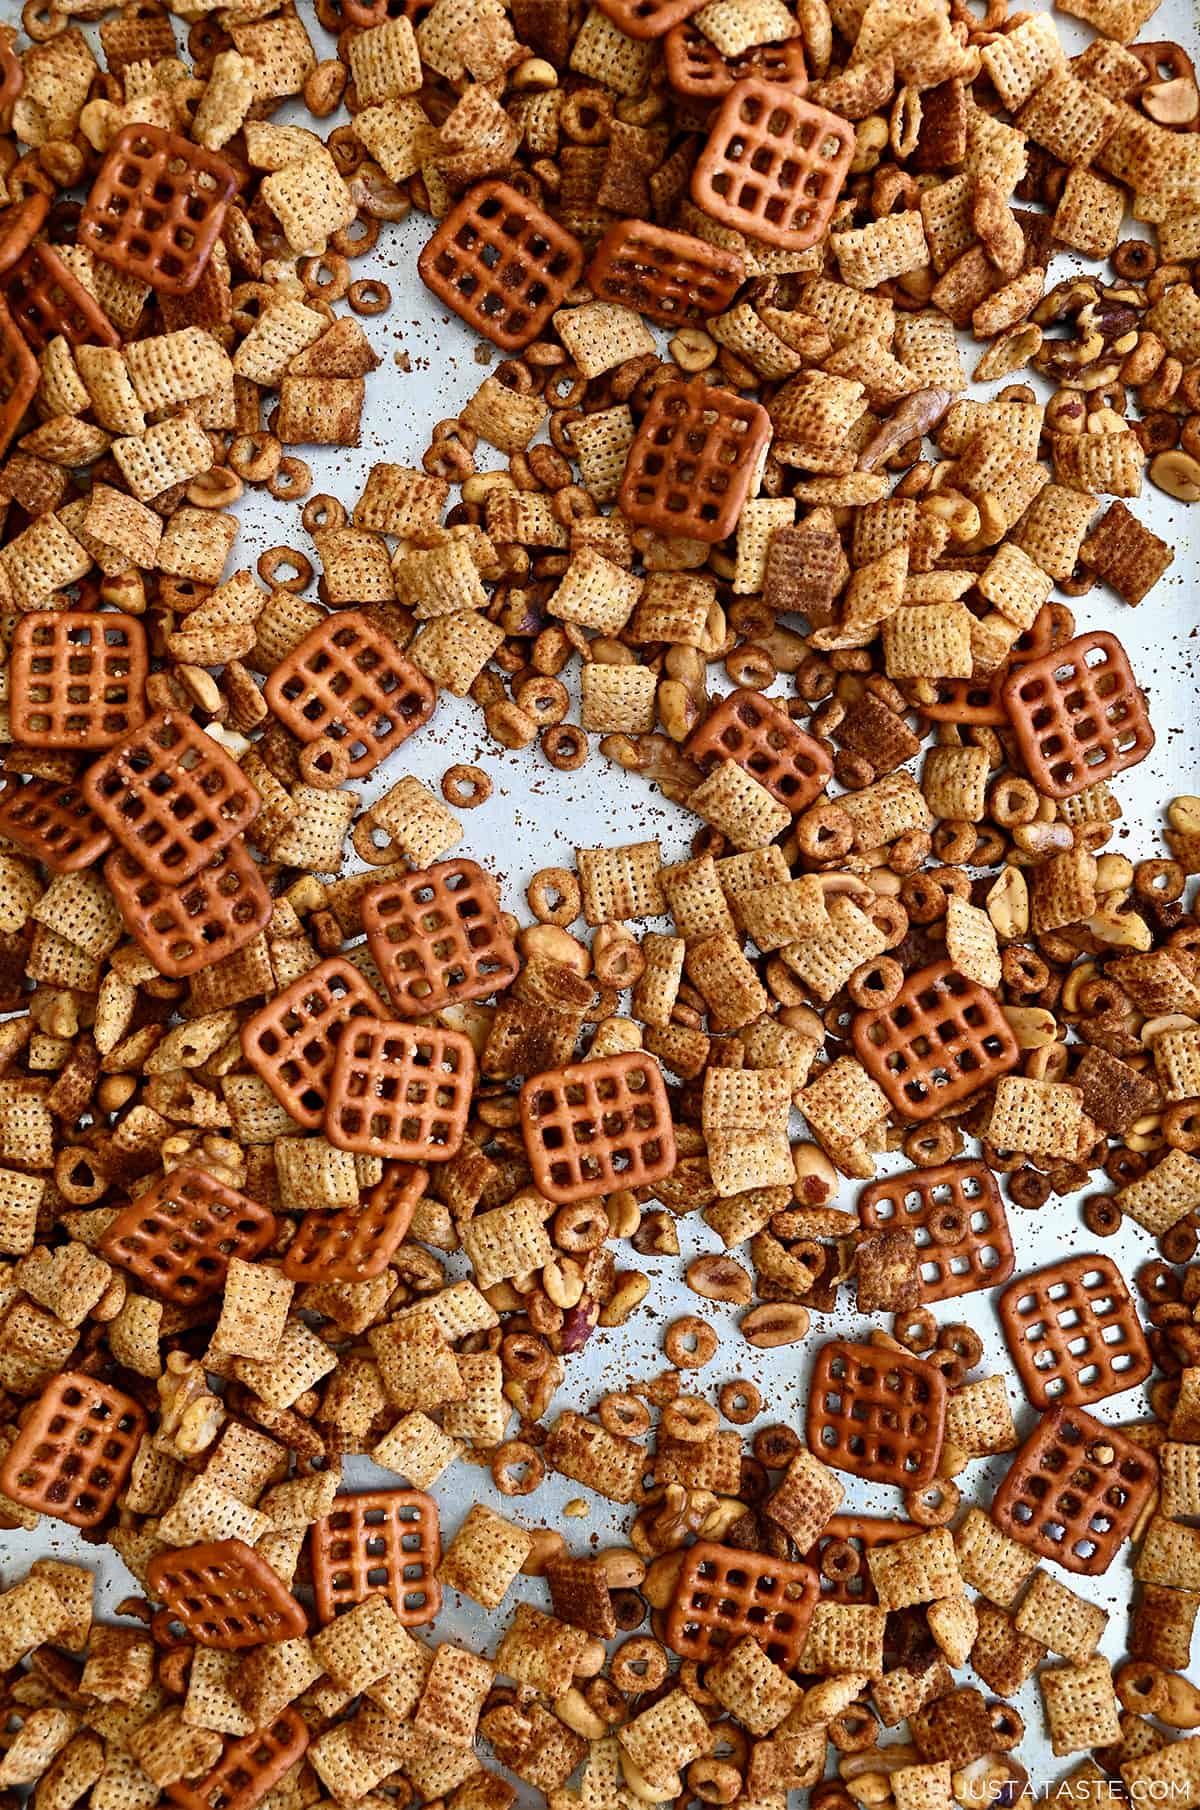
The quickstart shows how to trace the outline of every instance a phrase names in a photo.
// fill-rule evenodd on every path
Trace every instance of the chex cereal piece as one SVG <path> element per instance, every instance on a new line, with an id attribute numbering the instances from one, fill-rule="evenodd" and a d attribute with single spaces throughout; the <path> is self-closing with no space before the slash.
<path id="1" fill-rule="evenodd" d="M 820 1570 L 822 1600 L 830 1602 L 875 1604 L 875 1589 L 865 1557 L 875 1547 L 911 1537 L 918 1531 L 915 1523 L 891 1517 L 872 1517 L 848 1514 L 833 1514 L 826 1521 L 820 1534 L 806 1553 L 806 1562 Z"/>
<path id="2" fill-rule="evenodd" d="M 866 1559 L 877 1600 L 889 1610 L 907 1607 L 917 1603 L 930 1603 L 956 1595 L 960 1588 L 961 1579 L 952 1536 L 946 1528 L 936 1528 L 896 1541 L 879 1544 L 867 1550 Z"/>
<path id="3" fill-rule="evenodd" d="M 84 798 L 111 832 L 156 881 L 176 885 L 195 875 L 208 860 L 249 826 L 261 806 L 259 795 L 218 743 L 195 726 L 191 718 L 176 710 L 163 710 L 118 740 L 89 768 L 83 782 Z"/>
<path id="4" fill-rule="evenodd" d="M 1043 1647 L 1076 1664 L 1082 1664 L 1092 1657 L 1104 1633 L 1109 1618 L 1105 1610 L 1067 1587 L 1051 1574 L 1038 1569 L 1013 1619 L 1018 1632 L 1040 1643 Z"/>
<path id="5" fill-rule="evenodd" d="M 734 847 L 744 851 L 763 847 L 791 826 L 791 810 L 769 791 L 755 776 L 732 759 L 721 759 L 704 781 L 689 794 L 688 806 L 727 837 Z"/>
<path id="6" fill-rule="evenodd" d="M 804 1674 L 830 1677 L 848 1673 L 861 1673 L 873 1679 L 881 1676 L 884 1668 L 884 1631 L 888 1612 L 878 1605 L 859 1602 L 846 1603 L 824 1599 L 816 1605 L 797 1669 Z"/>
<path id="7" fill-rule="evenodd" d="M 1155 743 L 1144 702 L 1119 641 L 1106 631 L 1093 631 L 1019 666 L 1001 685 L 1001 701 L 1009 716 L 1025 765 L 1038 788 L 1054 798 L 1066 798 L 1143 760 Z"/>
<path id="8" fill-rule="evenodd" d="M 191 1305 L 222 1290 L 231 1257 L 251 1258 L 273 1241 L 276 1231 L 275 1216 L 241 1193 L 216 1180 L 202 1168 L 184 1163 L 153 1184 L 117 1215 L 100 1240 L 100 1249 L 142 1281 L 153 1293 L 181 1305 Z"/>
<path id="9" fill-rule="evenodd" d="M 1121 1728 L 1111 1666 L 1103 1657 L 1097 1656 L 1078 1665 L 1049 1668 L 1041 1673 L 1039 1680 L 1054 1753 L 1059 1756 L 1109 1745 L 1121 1739 Z"/>
<path id="10" fill-rule="evenodd" d="M 32 746 L 91 749 L 109 746 L 146 720 L 144 690 L 148 667 L 145 632 L 138 619 L 113 612 L 100 616 L 85 612 L 34 611 L 19 618 L 13 638 L 10 675 L 10 713 L 13 737 Z"/>
<path id="11" fill-rule="evenodd" d="M 806 809 L 821 794 L 834 768 L 830 757 L 820 743 L 797 727 L 773 701 L 752 690 L 738 689 L 719 702 L 685 744 L 685 752 L 704 767 L 715 757 L 730 760 L 754 777 L 774 797 L 796 814 Z"/>
<path id="12" fill-rule="evenodd" d="M 795 251 L 811 246 L 826 230 L 855 150 L 853 129 L 837 115 L 802 100 L 794 89 L 752 77 L 738 81 L 725 97 L 693 175 L 692 197 L 712 218 L 762 241 Z"/>
<path id="13" fill-rule="evenodd" d="M 796 1665 L 819 1590 L 817 1576 L 810 1566 L 700 1540 L 687 1550 L 669 1611 L 666 1633 L 668 1644 L 683 1657 L 704 1663 L 729 1649 L 741 1636 L 752 1636 L 771 1660 L 788 1671 Z"/>
<path id="14" fill-rule="evenodd" d="M 273 711 L 303 743 L 332 742 L 331 757 L 347 778 L 358 779 L 371 772 L 432 715 L 436 698 L 432 687 L 383 632 L 358 611 L 339 611 L 323 620 L 270 674 L 264 694 Z"/>
<path id="15" fill-rule="evenodd" d="M 345 1608 L 345 1613 L 330 1619 L 312 1639 L 313 1653 L 337 1687 L 353 1695 L 395 1671 L 403 1671 L 413 1644 L 386 1595 L 375 1592 Z"/>
<path id="16" fill-rule="evenodd" d="M 503 182 L 489 181 L 477 185 L 452 210 L 422 250 L 417 264 L 421 277 L 434 293 L 473 327 L 507 351 L 518 351 L 539 336 L 552 314 L 579 279 L 583 258 L 577 240 L 528 200 Z"/>
<path id="17" fill-rule="evenodd" d="M 1036 1557 L 999 1528 L 981 1509 L 971 1506 L 954 1534 L 960 1568 L 964 1581 L 1002 1609 L 1010 1607 L 1036 1566 Z"/>
<path id="18" fill-rule="evenodd" d="M 1081 1410 L 1062 1407 L 1044 1415 L 1024 1444 L 992 1501 L 991 1514 L 998 1528 L 1038 1556 L 1053 1559 L 1069 1571 L 1092 1576 L 1104 1573 L 1138 1521 L 1158 1482 L 1154 1458 L 1116 1430 L 1097 1421 Z"/>
<path id="19" fill-rule="evenodd" d="M 616 1738 L 640 1775 L 653 1785 L 662 1784 L 710 1749 L 712 1739 L 706 1722 L 693 1702 L 682 1689 L 675 1689 L 619 1728 Z"/>
<path id="20" fill-rule="evenodd" d="M 443 1162 L 457 1152 L 465 1134 L 476 1070 L 474 1051 L 468 1038 L 456 1032 L 373 1018 L 355 1018 L 341 1026 L 329 1081 L 324 1125 L 331 1142 L 341 1149 L 419 1163 Z"/>
<path id="21" fill-rule="evenodd" d="M 323 1126 L 338 1042 L 346 1026 L 356 1017 L 377 1021 L 385 1018 L 386 1008 L 355 966 L 341 957 L 331 957 L 301 976 L 245 1022 L 241 1032 L 243 1052 L 275 1096 L 297 1122 L 313 1130 Z"/>
<path id="22" fill-rule="evenodd" d="M 1121 1764 L 1120 1774 L 1131 1796 L 1157 1792 L 1175 1796 L 1183 1803 L 1197 1794 L 1197 1771 L 1200 1766 L 1200 1736 L 1192 1735 L 1177 1739 L 1160 1748 L 1135 1755 Z"/>
<path id="23" fill-rule="evenodd" d="M 772 1732 L 797 1707 L 802 1690 L 767 1653 L 750 1633 L 728 1648 L 706 1668 L 706 1683 L 721 1706 L 752 1734 L 760 1738 Z"/>
<path id="24" fill-rule="evenodd" d="M 481 1504 L 474 1504 L 446 1550 L 436 1573 L 441 1583 L 459 1591 L 488 1608 L 496 1608 L 503 1599 L 532 1549 L 532 1540 L 525 1531 Z"/>
<path id="25" fill-rule="evenodd" d="M 139 278 L 155 289 L 173 295 L 185 294 L 198 284 L 220 232 L 236 176 L 230 164 L 185 138 L 152 125 L 130 125 L 119 132 L 109 148 L 78 225 L 78 242 L 128 275 Z"/>
<path id="26" fill-rule="evenodd" d="M 908 977 L 892 1005 L 856 1013 L 851 1036 L 860 1060 L 900 1115 L 921 1122 L 970 1095 L 1017 1064 L 1019 1052 L 1015 1036 L 989 991 L 961 975 L 950 962 L 941 962 Z"/>
<path id="27" fill-rule="evenodd" d="M 935 1476 L 944 1428 L 946 1389 L 942 1374 L 904 1352 L 890 1352 L 833 1339 L 821 1347 L 810 1388 L 806 1427 L 809 1447 L 826 1464 L 876 1482 L 891 1482 L 907 1489 L 920 1489 Z"/>
<path id="28" fill-rule="evenodd" d="M 147 1576 L 150 1592 L 164 1603 L 171 1619 L 180 1621 L 197 1644 L 235 1652 L 261 1643 L 293 1638 L 305 1632 L 308 1624 L 302 1607 L 280 1582 L 268 1563 L 241 1540 L 229 1539 L 161 1553 L 150 1564 Z"/>
<path id="29" fill-rule="evenodd" d="M 1132 1298 L 1114 1262 L 1099 1254 L 1092 1257 L 1068 1259 L 1011 1284 L 998 1299 L 998 1312 L 1009 1349 L 1031 1404 L 1042 1409 L 1055 1405 L 1082 1406 L 1134 1386 L 1149 1375 L 1153 1365 Z"/>
<path id="30" fill-rule="evenodd" d="M 1032 1080 L 1022 1076 L 1006 1075 L 997 1083 L 986 1135 L 995 1148 L 1048 1156 L 1077 1149 L 1079 1141 L 1082 1109 L 1079 1090 L 1063 1083 Z"/>
<path id="31" fill-rule="evenodd" d="M 608 1432 L 606 1428 L 572 1411 L 561 1412 L 551 1430 L 545 1449 L 546 1461 L 560 1472 L 611 1500 L 626 1503 L 635 1499 L 647 1466 L 647 1455 L 644 1448 L 635 1441 Z"/>
<path id="32" fill-rule="evenodd" d="M 66 1371 L 48 1380 L 0 1465 L 0 1489 L 14 1501 L 87 1529 L 105 1521 L 125 1481 L 139 1442 L 147 1427 L 146 1415 L 135 1400 L 90 1376 Z"/>
<path id="33" fill-rule="evenodd" d="M 399 1009 L 417 1014 L 439 1010 L 451 1003 L 486 997 L 506 987 L 519 970 L 516 951 L 502 924 L 494 882 L 476 863 L 463 859 L 443 863 L 367 890 L 362 902 L 362 923 L 389 993 Z"/>
<path id="34" fill-rule="evenodd" d="M 648 1184 L 672 1173 L 676 1158 L 675 1140 L 661 1071 L 653 1057 L 635 1053 L 576 1064 L 530 1077 L 521 1089 L 520 1106 L 522 1132 L 537 1186 L 550 1200 L 566 1202 Z"/>
<path id="35" fill-rule="evenodd" d="M 725 539 L 734 529 L 747 497 L 755 486 L 770 437 L 770 419 L 761 405 L 695 381 L 662 384 L 655 392 L 630 449 L 619 493 L 620 508 L 627 519 L 666 535 L 713 543 Z"/>
<path id="36" fill-rule="evenodd" d="M 165 885 L 148 874 L 138 859 L 122 848 L 114 852 L 105 863 L 104 876 L 125 924 L 162 974 L 175 978 L 187 977 L 248 945 L 270 922 L 273 902 L 241 837 L 216 853 L 197 874 L 177 885 Z"/>
<path id="37" fill-rule="evenodd" d="M 1174 550 L 1137 520 L 1122 501 L 1113 502 L 1082 543 L 1079 556 L 1082 564 L 1093 571 L 1130 605 L 1138 605 L 1174 560 Z"/>
<path id="38" fill-rule="evenodd" d="M 1019 1441 L 1014 1422 L 1005 1379 L 998 1375 L 971 1380 L 950 1391 L 947 1404 L 946 1442 L 970 1458 L 1016 1449 Z"/>

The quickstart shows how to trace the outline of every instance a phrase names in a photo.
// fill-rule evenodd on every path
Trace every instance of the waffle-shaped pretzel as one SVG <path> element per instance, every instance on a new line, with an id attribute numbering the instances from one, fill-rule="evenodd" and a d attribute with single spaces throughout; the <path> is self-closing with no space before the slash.
<path id="1" fill-rule="evenodd" d="M 377 1591 L 384 1591 L 403 1626 L 418 1626 L 434 1620 L 441 1606 L 442 1590 L 436 1574 L 441 1554 L 438 1509 L 432 1498 L 418 1490 L 387 1490 L 335 1496 L 331 1511 L 312 1525 L 311 1560 L 318 1619 L 324 1625 Z"/>
<path id="2" fill-rule="evenodd" d="M 370 947 L 396 1009 L 416 1016 L 436 1012 L 450 1004 L 487 997 L 509 984 L 520 968 L 514 945 L 503 924 L 494 882 L 475 862 L 459 857 L 367 889 L 362 898 L 362 919 Z"/>
<path id="3" fill-rule="evenodd" d="M 943 959 L 908 977 L 892 1005 L 857 1012 L 850 1032 L 859 1060 L 902 1117 L 919 1123 L 939 1114 L 1013 1068 L 1021 1057 L 1016 1038 L 994 995 L 959 973 L 951 962 Z"/>
<path id="4" fill-rule="evenodd" d="M 794 88 L 751 76 L 738 81 L 727 94 L 692 175 L 692 197 L 712 218 L 757 239 L 795 252 L 816 243 L 826 232 L 856 149 L 855 128 L 838 115 L 805 101 Z"/>
<path id="5" fill-rule="evenodd" d="M 198 1783 L 177 1782 L 166 1787 L 166 1796 L 185 1810 L 252 1810 L 306 1751 L 309 1743 L 309 1730 L 299 1710 L 289 1706 L 269 1726 L 227 1743 L 219 1763 Z"/>
<path id="6" fill-rule="evenodd" d="M 139 1443 L 147 1427 L 147 1417 L 139 1404 L 127 1395 L 89 1375 L 67 1371 L 45 1383 L 0 1467 L 0 1490 L 16 1502 L 84 1529 L 94 1527 L 106 1519 L 123 1487 Z"/>
<path id="7" fill-rule="evenodd" d="M 355 780 L 369 773 L 433 715 L 435 690 L 387 636 L 359 611 L 338 611 L 325 618 L 274 668 L 263 693 L 273 712 L 303 744 L 329 737 L 348 755 L 347 777 Z"/>
<path id="8" fill-rule="evenodd" d="M 1005 1282 L 1013 1271 L 1014 1253 L 1003 1200 L 991 1171 L 982 1161 L 967 1159 L 932 1167 L 906 1171 L 871 1182 L 859 1195 L 858 1210 L 862 1230 L 901 1229 L 912 1232 L 918 1251 L 922 1302 L 953 1298 Z"/>
<path id="9" fill-rule="evenodd" d="M 821 1348 L 815 1364 L 807 1411 L 807 1438 L 810 1449 L 825 1464 L 871 1481 L 894 1484 L 906 1490 L 922 1489 L 936 1477 L 944 1430 L 946 1386 L 942 1373 L 908 1353 L 832 1339 Z"/>
<path id="10" fill-rule="evenodd" d="M 10 776 L 0 794 L 0 834 L 57 873 L 75 872 L 94 865 L 112 846 L 113 836 L 94 811 L 77 784 L 46 779 L 29 779 L 24 782 Z"/>
<path id="11" fill-rule="evenodd" d="M 1137 1524 L 1158 1482 L 1158 1467 L 1151 1452 L 1078 1408 L 1059 1407 L 1043 1416 L 1016 1455 L 993 1500 L 990 1515 L 1003 1532 L 1041 1557 L 1053 1560 L 1069 1571 L 1092 1577 L 1104 1573 Z"/>
<path id="12" fill-rule="evenodd" d="M 718 101 L 728 94 L 737 81 L 753 75 L 771 83 L 792 87 L 802 95 L 808 84 L 803 42 L 799 37 L 781 43 L 757 45 L 733 59 L 726 59 L 695 25 L 685 21 L 668 32 L 664 46 L 664 61 L 670 86 L 678 93 L 700 100 Z"/>
<path id="13" fill-rule="evenodd" d="M 646 1185 L 669 1175 L 675 1167 L 676 1147 L 668 1100 L 656 1059 L 639 1051 L 585 1062 L 533 1076 L 524 1083 L 520 1098 L 520 1114 L 525 1144 L 536 1185 L 547 1198 L 562 1203 Z"/>
<path id="14" fill-rule="evenodd" d="M 1011 1283 L 996 1304 L 1005 1338 L 1030 1403 L 1039 1408 L 1084 1406 L 1137 1385 L 1149 1376 L 1154 1366 L 1131 1294 L 1114 1262 L 1104 1255 L 1070 1258 Z"/>
<path id="15" fill-rule="evenodd" d="M 36 357 L 14 322 L 6 307 L 0 301 L 0 454 L 6 451 L 21 422 L 38 386 L 40 370 Z"/>
<path id="16" fill-rule="evenodd" d="M 731 759 L 795 814 L 805 810 L 822 793 L 833 771 L 833 761 L 822 744 L 799 728 L 774 701 L 751 689 L 738 689 L 718 702 L 696 729 L 686 745 L 685 753 L 704 768 L 722 759 Z"/>
<path id="17" fill-rule="evenodd" d="M 419 254 L 418 271 L 426 285 L 466 322 L 506 351 L 519 351 L 536 338 L 578 280 L 584 263 L 580 246 L 573 237 L 526 198 L 501 181 L 491 180 L 477 185 L 453 208 Z"/>
<path id="18" fill-rule="evenodd" d="M 286 1589 L 266 1559 L 239 1539 L 226 1539 L 158 1553 L 146 1569 L 149 1593 L 165 1605 L 155 1621 L 163 1628 L 178 1620 L 198 1645 L 228 1652 L 293 1638 L 306 1632 L 307 1618 L 301 1605 Z"/>
<path id="19" fill-rule="evenodd" d="M 196 875 L 178 885 L 168 886 L 151 877 L 136 858 L 123 849 L 114 852 L 105 863 L 104 874 L 126 927 L 166 977 L 184 978 L 241 949 L 269 924 L 273 908 L 271 897 L 241 836 L 218 852 Z"/>
<path id="20" fill-rule="evenodd" d="M 324 1120 L 338 1041 L 354 1018 L 380 1019 L 386 1008 L 355 965 L 339 955 L 327 959 L 299 977 L 245 1022 L 240 1033 L 245 1057 L 293 1118 L 309 1129 L 318 1129 Z"/>
<path id="21" fill-rule="evenodd" d="M 77 228 L 77 242 L 130 277 L 166 294 L 183 295 L 197 286 L 219 235 L 236 182 L 235 172 L 226 160 L 180 135 L 149 124 L 137 124 L 124 127 L 112 142 L 87 200 Z"/>
<path id="22" fill-rule="evenodd" d="M 120 1212 L 99 1243 L 104 1254 L 139 1278 L 154 1295 L 187 1307 L 221 1292 L 231 1258 L 251 1259 L 270 1244 L 276 1233 L 276 1217 L 265 1208 L 192 1164 L 184 1164 L 168 1172 Z"/>
<path id="23" fill-rule="evenodd" d="M 1091 631 L 1022 665 L 1005 680 L 999 693 L 1027 770 L 1038 789 L 1054 799 L 1067 798 L 1142 761 L 1156 742 L 1144 699 L 1120 642 L 1107 631 Z"/>
<path id="24" fill-rule="evenodd" d="M 707 1665 L 748 1634 L 755 1638 L 771 1659 L 787 1671 L 797 1665 L 819 1591 L 816 1573 L 808 1565 L 702 1540 L 686 1550 L 665 1627 L 667 1643 L 681 1656 Z"/>
<path id="25" fill-rule="evenodd" d="M 10 669 L 10 713 L 13 739 L 28 746 L 91 750 L 110 746 L 145 722 L 145 684 L 149 668 L 145 629 L 136 618 L 113 611 L 33 611 L 19 617 L 13 636 Z"/>
<path id="26" fill-rule="evenodd" d="M 382 1019 L 356 1018 L 342 1031 L 330 1078 L 324 1130 L 331 1143 L 342 1149 L 418 1163 L 443 1162 L 457 1153 L 465 1136 L 476 1070 L 474 1050 L 468 1038 L 456 1032 Z"/>
<path id="27" fill-rule="evenodd" d="M 626 36 L 639 40 L 651 40 L 661 38 L 672 28 L 696 11 L 704 0 L 597 0 L 598 7 Z"/>
<path id="28" fill-rule="evenodd" d="M 691 235 L 670 230 L 649 222 L 627 219 L 612 225 L 601 239 L 588 268 L 587 279 L 595 297 L 630 307 L 651 319 L 670 325 L 697 315 L 710 316 L 728 307 L 745 276 L 744 261 L 738 253 L 716 247 Z"/>
<path id="29" fill-rule="evenodd" d="M 362 1206 L 331 1211 L 321 1210 L 305 1214 L 285 1255 L 281 1266 L 285 1277 L 304 1282 L 346 1281 L 361 1282 L 382 1274 L 407 1232 L 416 1205 L 428 1185 L 428 1173 L 422 1167 L 406 1164 L 392 1164 L 382 1180 L 371 1190 Z"/>
<path id="30" fill-rule="evenodd" d="M 771 433 L 770 419 L 761 405 L 694 381 L 664 384 L 656 390 L 629 450 L 619 494 L 620 507 L 627 519 L 664 535 L 716 543 L 732 533 L 761 467 Z"/>
<path id="31" fill-rule="evenodd" d="M 174 886 L 192 877 L 220 850 L 245 830 L 261 809 L 260 796 L 225 750 L 180 710 L 163 710 L 108 748 L 88 770 L 82 783 L 85 798 L 123 847 L 129 850 L 153 878 Z"/>
<path id="32" fill-rule="evenodd" d="M 52 246 L 42 240 L 30 245 L 0 282 L 12 317 L 32 348 L 41 352 L 55 336 L 64 336 L 72 346 L 87 344 L 119 346 L 121 337 L 91 292 L 79 280 Z"/>

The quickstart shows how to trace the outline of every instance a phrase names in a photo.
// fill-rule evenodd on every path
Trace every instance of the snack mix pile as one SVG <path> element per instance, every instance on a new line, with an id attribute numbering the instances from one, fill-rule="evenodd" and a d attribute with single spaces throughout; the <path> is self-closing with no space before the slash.
<path id="1" fill-rule="evenodd" d="M 0 1808 L 116 1810 L 510 1810 L 636 1810 L 663 1804 L 835 1810 L 981 1810 L 1038 1791 L 1081 1809 L 1114 1794 L 1200 1806 L 1200 1691 L 1185 1678 L 1200 1580 L 1200 926 L 1184 896 L 1200 865 L 1200 797 L 1172 800 L 1161 859 L 1112 853 L 1118 776 L 1154 746 L 1145 701 L 1118 638 L 1077 628 L 1069 603 L 1100 585 L 1138 606 L 1174 558 L 1129 506 L 1147 479 L 1182 504 L 1200 497 L 1200 92 L 1179 46 L 1139 40 L 1156 0 L 1062 0 L 1095 34 L 1070 56 L 1051 14 L 918 0 L 318 0 L 314 20 L 275 0 L 31 0 L 0 36 L 0 626 L 4 640 L 0 878 L 0 1525 L 109 1543 L 137 1585 L 102 1625 L 89 1566 L 44 1556 L 0 1593 Z M 437 796 L 396 758 L 446 692 L 476 701 L 492 742 L 568 772 L 602 755 L 699 819 L 689 857 L 664 866 L 656 839 L 588 849 L 531 879 L 525 928 L 459 844 L 488 773 L 452 765 Z M 299 448 L 357 446 L 367 381 L 388 382 L 362 323 L 393 299 L 352 265 L 414 208 L 431 219 L 419 265 L 434 315 L 457 314 L 503 355 L 414 468 L 377 463 L 357 501 L 316 493 Z M 679 1257 L 679 1216 L 702 1220 L 709 1247 L 685 1266 L 698 1310 L 666 1328 L 663 1370 L 586 1401 L 576 1353 L 626 1322 L 651 1289 L 638 1257 Z M 536 1493 L 551 1472 L 625 1510 L 625 1546 L 538 1523 Z M 308 536 L 238 565 L 236 501 L 260 485 Z M 773 1423 L 745 1348 L 779 1348 L 804 1384 L 805 1430 Z M 1113 1564 L 1134 1576 L 1124 1661 L 1111 1668 L 1095 1583 Z M 1047 1207 L 1084 1252 L 1030 1273 L 1021 1211 Z M 474 1498 L 480 1466 L 528 1511 L 510 1519 L 478 1499 L 444 1538 L 432 1485 Z M 437 1637 L 444 1590 L 494 1613 L 488 1652 Z M 1061 1777 L 1034 1777 L 1017 1695 L 1031 1680 Z M 1130 1221 L 1146 1250 L 1130 1278 L 1091 1247 Z M 972 1319 L 995 1305 L 1012 1367 L 989 1376 Z M 1142 1383 L 1152 1417 L 1116 1426 L 1095 1411 Z M 893 1516 L 852 1513 L 844 1476 L 882 1487 Z M 367 1454 L 396 1486 L 356 1493 L 343 1462 Z M 858 1317 L 857 1342 L 821 1332 L 834 1307 Z M 1002 1454 L 999 1488 L 958 1483 Z"/>

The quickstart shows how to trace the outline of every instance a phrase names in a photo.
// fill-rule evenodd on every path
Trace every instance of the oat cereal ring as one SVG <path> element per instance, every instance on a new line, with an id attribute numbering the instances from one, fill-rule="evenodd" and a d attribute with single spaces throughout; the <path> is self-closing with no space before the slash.
<path id="1" fill-rule="evenodd" d="M 449 805 L 457 809 L 473 809 L 485 803 L 491 796 L 493 787 L 491 777 L 482 769 L 475 765 L 455 764 L 442 775 L 440 786 L 443 797 Z"/>
<path id="2" fill-rule="evenodd" d="M 893 1318 L 892 1328 L 893 1336 L 908 1350 L 916 1355 L 921 1355 L 933 1348 L 937 1342 L 938 1330 L 937 1322 L 931 1312 L 924 1308 L 915 1308 Z"/>
<path id="3" fill-rule="evenodd" d="M 749 1380 L 738 1378 L 722 1384 L 718 1393 L 718 1405 L 721 1414 L 733 1425 L 744 1425 L 755 1419 L 762 1409 L 762 1392 Z"/>
<path id="4" fill-rule="evenodd" d="M 285 455 L 280 460 L 276 470 L 267 481 L 266 487 L 269 495 L 277 500 L 290 502 L 297 501 L 309 491 L 312 481 L 311 469 L 305 461 L 292 455 Z"/>
<path id="5" fill-rule="evenodd" d="M 673 1322 L 667 1329 L 664 1339 L 664 1351 L 670 1362 L 679 1369 L 701 1368 L 715 1355 L 719 1342 L 717 1332 L 709 1323 L 698 1316 L 688 1315 Z"/>
<path id="6" fill-rule="evenodd" d="M 578 919 L 582 910 L 582 895 L 578 879 L 572 871 L 561 867 L 542 869 L 532 877 L 526 889 L 527 902 L 538 922 L 566 928 Z"/>
<path id="7" fill-rule="evenodd" d="M 336 529 L 345 525 L 347 518 L 345 507 L 337 498 L 326 493 L 317 493 L 307 501 L 301 513 L 302 524 L 307 532 L 312 533 L 329 529 Z"/>
<path id="8" fill-rule="evenodd" d="M 615 1687 L 628 1695 L 653 1692 L 665 1681 L 669 1667 L 666 1651 L 658 1641 L 642 1635 L 626 1641 L 614 1652 L 608 1668 L 610 1680 Z"/>
<path id="9" fill-rule="evenodd" d="M 346 292 L 346 299 L 354 312 L 359 315 L 369 317 L 383 314 L 391 304 L 392 294 L 390 287 L 379 279 L 359 278 L 349 283 Z"/>
<path id="10" fill-rule="evenodd" d="M 905 1514 L 919 1526 L 932 1528 L 946 1525 L 955 1517 L 961 1502 L 961 1491 L 951 1479 L 938 1478 L 922 1489 L 904 1491 L 903 1499 Z"/>
<path id="11" fill-rule="evenodd" d="M 598 1412 L 602 1425 L 612 1434 L 634 1439 L 641 1438 L 649 1429 L 651 1422 L 649 1409 L 644 1402 L 632 1394 L 620 1392 L 609 1392 L 600 1399 Z"/>
<path id="12" fill-rule="evenodd" d="M 717 1432 L 719 1424 L 717 1408 L 697 1396 L 680 1395 L 664 1409 L 661 1418 L 662 1429 L 669 1437 L 696 1444 L 706 1442 Z"/>
<path id="13" fill-rule="evenodd" d="M 545 1465 L 542 1455 L 534 1446 L 523 1440 L 515 1439 L 504 1442 L 494 1449 L 490 1459 L 490 1469 L 493 1480 L 500 1493 L 509 1497 L 530 1495 L 539 1487 L 545 1476 Z"/>
<path id="14" fill-rule="evenodd" d="M 257 571 L 263 582 L 271 588 L 296 593 L 303 591 L 311 584 L 315 573 L 312 562 L 298 550 L 287 546 L 276 546 L 265 551 L 257 560 Z"/>

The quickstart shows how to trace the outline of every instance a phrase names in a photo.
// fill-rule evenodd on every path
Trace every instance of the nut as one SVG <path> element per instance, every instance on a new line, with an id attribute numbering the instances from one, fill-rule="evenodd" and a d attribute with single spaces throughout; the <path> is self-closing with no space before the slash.
<path id="1" fill-rule="evenodd" d="M 752 1346 L 766 1349 L 799 1343 L 807 1336 L 810 1325 L 809 1311 L 800 1303 L 769 1303 L 753 1308 L 741 1319 L 739 1326 L 743 1336 Z"/>
<path id="2" fill-rule="evenodd" d="M 1181 502 L 1190 503 L 1200 500 L 1200 461 L 1178 448 L 1157 454 L 1149 464 L 1148 475 L 1157 488 Z"/>

